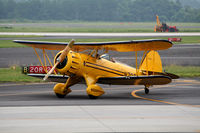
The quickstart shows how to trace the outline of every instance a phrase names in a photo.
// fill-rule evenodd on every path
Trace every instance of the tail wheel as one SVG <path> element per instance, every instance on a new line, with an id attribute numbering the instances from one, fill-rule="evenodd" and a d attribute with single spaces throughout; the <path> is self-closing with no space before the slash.
<path id="1" fill-rule="evenodd" d="M 147 87 L 143 88 L 145 89 L 145 94 L 149 94 L 149 89 Z"/>

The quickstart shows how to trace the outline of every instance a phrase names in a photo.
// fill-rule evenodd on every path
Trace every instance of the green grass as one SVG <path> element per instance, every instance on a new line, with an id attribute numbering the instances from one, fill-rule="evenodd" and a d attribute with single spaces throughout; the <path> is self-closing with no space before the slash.
<path id="1" fill-rule="evenodd" d="M 0 48 L 9 48 L 22 47 L 27 47 L 25 45 L 17 44 L 15 43 L 11 40 L 0 40 Z"/>
<path id="2" fill-rule="evenodd" d="M 44 36 L 36 35 L 0 35 L 0 38 L 24 38 L 29 37 L 27 38 L 36 37 L 42 37 Z"/>
<path id="3" fill-rule="evenodd" d="M 186 37 L 182 37 L 181 36 L 182 40 L 181 42 L 174 42 L 174 44 L 185 44 L 189 43 L 187 44 L 195 43 L 199 43 L 200 45 L 200 36 L 184 36 Z"/>
<path id="4" fill-rule="evenodd" d="M 154 32 L 154 30 L 152 29 L 145 29 L 147 28 L 142 29 L 136 28 L 138 29 L 132 28 L 64 28 L 60 27 L 50 28 L 52 27 L 46 28 L 41 28 L 35 27 L 37 28 L 29 27 L 15 27 L 7 29 L 5 28 L 1 28 L 0 26 L 0 31 L 3 32 L 73 32 L 86 33 L 90 32 L 91 33 L 111 33 L 118 32 L 116 33 L 129 32 Z"/>
<path id="5" fill-rule="evenodd" d="M 147 38 L 114 38 L 98 39 L 76 39 L 76 42 L 100 42 L 115 41 L 119 41 L 132 40 L 136 40 L 153 39 L 166 39 L 167 41 L 168 37 L 153 37 L 155 38 L 151 37 L 152 38 L 145 37 Z M 200 43 L 200 37 L 198 36 L 194 36 L 190 37 L 182 37 L 181 36 L 182 40 L 181 42 L 174 42 L 174 44 L 181 44 L 190 43 L 188 44 L 195 43 Z M 25 45 L 21 45 L 13 42 L 13 40 L 0 40 L 0 48 L 4 48 L 17 47 L 26 47 Z M 44 41 L 61 42 L 67 42 L 71 40 L 69 39 L 47 39 L 49 40 L 45 39 L 41 39 L 39 40 L 34 40 L 37 41 Z M 27 39 L 30 40 L 32 39 Z M 24 40 L 26 40 L 25 38 Z"/>
<path id="6" fill-rule="evenodd" d="M 26 28 L 20 27 L 14 27 L 9 29 L 1 28 L 0 29 L 1 32 L 72 32 L 86 33 L 90 32 L 88 33 L 121 33 L 144 32 L 148 33 L 149 32 L 154 32 L 153 26 L 151 30 L 151 28 L 61 28 L 57 27 L 53 28 L 40 28 L 24 27 Z M 178 32 L 200 32 L 200 28 L 182 28 L 178 30 L 180 31 Z"/>
<path id="7" fill-rule="evenodd" d="M 42 82 L 41 80 L 36 78 L 30 77 L 24 74 L 22 74 L 22 71 L 20 67 L 12 67 L 10 68 L 0 68 L 0 82 Z"/>
<path id="8" fill-rule="evenodd" d="M 57 21 L 49 22 L 47 21 L 35 22 L 17 23 L 0 21 L 1 26 L 0 29 L 1 32 L 98 32 L 147 32 L 154 32 L 154 27 L 156 24 L 156 19 L 155 22 L 77 22 L 65 21 L 55 22 Z M 177 23 L 167 22 L 168 25 L 174 26 L 174 24 L 178 28 L 180 32 L 200 32 L 200 23 Z M 21 24 L 20 26 L 17 24 Z"/>
<path id="9" fill-rule="evenodd" d="M 200 67 L 198 66 L 178 66 L 172 65 L 170 66 L 165 66 L 164 68 L 166 72 L 172 73 L 177 75 L 181 77 L 200 77 Z"/>

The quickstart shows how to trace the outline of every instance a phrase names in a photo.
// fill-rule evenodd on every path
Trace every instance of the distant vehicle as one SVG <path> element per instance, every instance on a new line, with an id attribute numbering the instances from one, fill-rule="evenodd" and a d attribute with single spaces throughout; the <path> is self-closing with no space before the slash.
<path id="1" fill-rule="evenodd" d="M 163 23 L 161 25 L 158 15 L 156 15 L 157 24 L 154 29 L 155 32 L 178 32 L 179 30 L 175 27 L 177 26 L 169 26 L 165 23 L 161 22 Z"/>

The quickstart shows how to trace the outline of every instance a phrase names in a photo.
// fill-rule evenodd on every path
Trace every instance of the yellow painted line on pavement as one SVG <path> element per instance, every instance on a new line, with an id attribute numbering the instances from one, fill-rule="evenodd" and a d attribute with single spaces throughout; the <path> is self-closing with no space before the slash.
<path id="1" fill-rule="evenodd" d="M 192 107 L 200 107 L 200 105 L 193 105 L 187 104 L 183 104 L 172 102 L 161 100 L 153 99 L 140 96 L 136 94 L 136 93 L 140 91 L 144 91 L 144 89 L 140 89 L 132 91 L 131 95 L 136 98 L 137 98 L 150 101 L 162 103 L 173 105 L 189 106 Z M 159 88 L 168 87 L 178 86 L 176 85 L 169 85 L 165 86 L 161 86 L 152 88 L 151 89 Z M 186 85 L 186 84 L 178 84 L 181 85 Z M 187 86 L 188 85 L 190 84 L 187 84 Z"/>

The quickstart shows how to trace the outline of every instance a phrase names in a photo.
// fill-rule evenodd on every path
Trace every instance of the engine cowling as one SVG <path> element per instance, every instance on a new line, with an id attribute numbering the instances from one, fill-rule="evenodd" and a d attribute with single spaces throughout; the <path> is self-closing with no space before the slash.
<path id="1" fill-rule="evenodd" d="M 69 75 L 69 76 L 73 74 L 75 75 L 78 74 L 78 73 L 80 69 L 80 59 L 78 53 L 76 53 L 72 51 L 70 51 L 63 61 L 57 65 L 56 70 L 61 74 L 65 75 Z M 61 55 L 62 51 L 61 51 L 58 53 L 57 54 L 54 59 L 54 65 L 56 61 L 59 56 Z"/>

